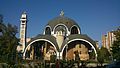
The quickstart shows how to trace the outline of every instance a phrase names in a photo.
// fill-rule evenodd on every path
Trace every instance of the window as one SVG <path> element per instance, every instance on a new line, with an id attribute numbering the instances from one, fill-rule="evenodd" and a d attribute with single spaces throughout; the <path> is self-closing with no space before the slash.
<path id="1" fill-rule="evenodd" d="M 74 25 L 71 29 L 71 34 L 78 34 L 78 28 L 75 26 Z"/>
<path id="2" fill-rule="evenodd" d="M 22 21 L 22 23 L 26 23 L 26 21 Z"/>
<path id="3" fill-rule="evenodd" d="M 51 35 L 51 32 L 50 27 L 46 27 L 45 32 L 46 35 Z"/>
<path id="4" fill-rule="evenodd" d="M 55 29 L 55 33 L 58 32 L 60 32 L 61 35 L 65 35 L 67 32 L 66 28 L 64 28 L 66 27 L 62 25 L 58 25 Z"/>

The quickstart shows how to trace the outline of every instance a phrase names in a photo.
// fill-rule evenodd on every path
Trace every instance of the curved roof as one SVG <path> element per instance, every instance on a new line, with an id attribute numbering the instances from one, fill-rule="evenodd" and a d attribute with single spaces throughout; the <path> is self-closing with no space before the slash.
<path id="1" fill-rule="evenodd" d="M 95 49 L 96 48 L 95 43 L 95 41 L 94 41 L 89 37 L 85 34 L 72 34 L 74 35 L 70 35 L 66 38 L 69 38 L 64 40 L 66 41 L 64 41 L 60 50 L 66 45 L 64 44 L 68 44 L 65 42 L 68 42 L 75 39 L 83 39 L 89 41 L 93 46 L 94 44 Z"/>
<path id="2" fill-rule="evenodd" d="M 79 28 L 80 28 L 78 24 L 73 20 L 70 18 L 63 16 L 60 16 L 56 17 L 49 21 L 47 25 L 49 25 L 52 29 L 53 30 L 55 26 L 59 24 L 63 24 L 67 26 L 68 30 L 70 30 L 70 28 L 74 25 L 75 25 Z"/>
<path id="3" fill-rule="evenodd" d="M 59 49 L 58 45 L 56 41 L 56 38 L 54 36 L 50 35 L 42 35 L 40 34 L 36 36 L 37 37 L 32 38 L 30 42 L 27 43 L 28 46 L 32 41 L 34 41 L 40 39 L 45 39 L 48 40 L 53 43 L 58 51 L 59 51 L 63 50 L 62 49 L 67 43 L 68 42 L 75 39 L 83 39 L 89 41 L 93 46 L 94 44 L 95 49 L 96 48 L 95 43 L 95 41 L 93 40 L 85 34 L 76 34 L 70 35 L 67 37 L 68 39 L 69 40 L 65 39 L 65 40 L 62 45 L 60 50 Z M 44 41 L 46 40 L 42 40 Z"/>
<path id="4" fill-rule="evenodd" d="M 37 37 L 32 38 L 30 42 L 27 43 L 28 46 L 32 41 L 34 41 L 40 39 L 45 39 L 48 40 L 54 44 L 57 50 L 59 49 L 58 45 L 54 36 L 50 35 L 42 35 L 40 34 L 36 36 Z M 42 40 L 44 41 L 46 40 Z"/>

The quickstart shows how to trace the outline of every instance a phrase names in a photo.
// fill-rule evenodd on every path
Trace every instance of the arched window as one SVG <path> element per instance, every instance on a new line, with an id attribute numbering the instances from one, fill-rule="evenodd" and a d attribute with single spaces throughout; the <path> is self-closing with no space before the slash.
<path id="1" fill-rule="evenodd" d="M 51 31 L 50 27 L 46 27 L 45 32 L 46 35 L 51 35 Z"/>
<path id="2" fill-rule="evenodd" d="M 78 34 L 78 28 L 75 26 L 74 25 L 71 29 L 71 34 Z"/>
<path id="3" fill-rule="evenodd" d="M 62 25 L 58 25 L 55 29 L 54 33 L 56 34 L 58 31 L 61 35 L 65 35 L 67 32 L 66 27 Z"/>

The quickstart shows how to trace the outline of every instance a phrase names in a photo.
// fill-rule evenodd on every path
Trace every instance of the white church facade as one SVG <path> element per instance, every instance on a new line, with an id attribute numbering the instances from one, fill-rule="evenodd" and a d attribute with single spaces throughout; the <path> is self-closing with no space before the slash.
<path id="1" fill-rule="evenodd" d="M 49 21 L 45 27 L 44 32 L 43 34 L 39 34 L 35 37 L 26 39 L 27 25 L 27 14 L 25 13 L 22 14 L 20 21 L 21 21 L 20 30 L 20 46 L 18 46 L 18 51 L 20 51 L 22 53 L 23 59 L 30 60 L 39 59 L 50 60 L 52 55 L 56 56 L 56 59 L 60 59 L 75 60 L 76 54 L 76 52 L 79 56 L 80 60 L 88 60 L 92 58 L 90 55 L 93 51 L 94 54 L 95 52 L 94 59 L 97 59 L 97 57 L 96 44 L 94 40 L 93 40 L 85 34 L 82 34 L 79 25 L 72 19 L 64 16 L 64 12 L 62 11 L 60 15 L 61 16 L 56 17 Z"/>

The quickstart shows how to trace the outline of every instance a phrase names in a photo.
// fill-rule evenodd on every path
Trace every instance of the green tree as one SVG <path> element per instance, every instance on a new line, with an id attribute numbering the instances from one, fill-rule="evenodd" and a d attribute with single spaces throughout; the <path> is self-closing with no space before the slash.
<path id="1" fill-rule="evenodd" d="M 101 67 L 103 63 L 110 60 L 109 59 L 110 54 L 108 50 L 106 48 L 102 47 L 101 46 L 101 50 L 100 48 L 97 53 L 98 53 L 98 57 L 97 58 L 98 61 L 101 65 Z"/>
<path id="2" fill-rule="evenodd" d="M 120 60 L 120 25 L 117 30 L 114 31 L 114 34 L 116 39 L 113 43 L 112 48 L 111 46 L 112 49 L 111 50 L 113 59 L 116 60 Z"/>
<path id="3" fill-rule="evenodd" d="M 89 53 L 90 59 L 90 60 L 94 60 L 95 58 L 95 52 L 93 51 Z"/>
<path id="4" fill-rule="evenodd" d="M 9 24 L 5 25 L 3 22 L 3 20 L 0 20 L 0 33 L 1 31 L 0 40 L 0 62 L 6 62 L 12 64 L 14 63 L 16 58 L 15 59 L 16 55 L 16 48 L 18 44 L 18 40 L 19 41 L 16 36 L 17 32 L 17 27 L 14 25 Z M 0 17 L 0 19 L 3 19 L 3 17 Z"/>

